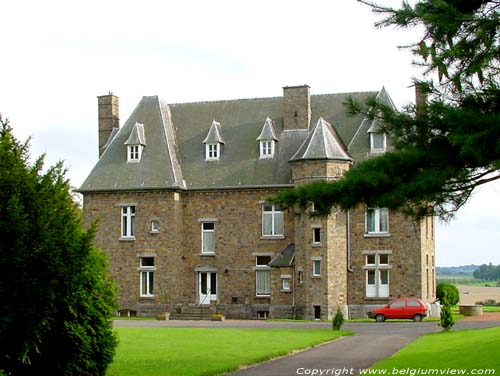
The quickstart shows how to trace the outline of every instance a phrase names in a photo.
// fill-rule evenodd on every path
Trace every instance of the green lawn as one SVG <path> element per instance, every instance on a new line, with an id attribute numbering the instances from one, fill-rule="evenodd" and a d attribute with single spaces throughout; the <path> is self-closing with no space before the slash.
<path id="1" fill-rule="evenodd" d="M 284 329 L 249 329 L 207 328 L 117 328 L 119 343 L 114 360 L 106 376 L 151 375 L 157 376 L 168 375 L 214 375 L 237 369 L 240 365 L 244 365 L 256 363 L 331 340 L 351 333 L 344 331 L 323 330 L 315 329 L 304 330 Z"/>
<path id="2" fill-rule="evenodd" d="M 500 327 L 488 329 L 455 331 L 435 333 L 426 335 L 411 343 L 394 355 L 375 364 L 372 368 L 389 370 L 400 369 L 419 369 L 423 370 L 434 369 L 495 369 L 497 375 L 500 370 Z"/>

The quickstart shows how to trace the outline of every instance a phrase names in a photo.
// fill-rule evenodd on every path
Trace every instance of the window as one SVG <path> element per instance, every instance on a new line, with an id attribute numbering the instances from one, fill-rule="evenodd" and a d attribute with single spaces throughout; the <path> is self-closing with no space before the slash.
<path id="1" fill-rule="evenodd" d="M 383 152 L 386 150 L 386 134 L 384 133 L 370 133 L 370 145 L 371 151 L 372 153 Z"/>
<path id="2" fill-rule="evenodd" d="M 388 234 L 388 208 L 368 208 L 366 214 L 366 233 L 371 234 Z"/>
<path id="3" fill-rule="evenodd" d="M 142 145 L 130 145 L 127 147 L 128 151 L 128 157 L 127 161 L 130 162 L 139 162 L 141 158 L 142 152 Z"/>
<path id="4" fill-rule="evenodd" d="M 321 228 L 317 227 L 314 227 L 313 230 L 313 239 L 312 243 L 315 244 L 320 244 L 321 242 Z"/>
<path id="5" fill-rule="evenodd" d="M 390 304 L 390 308 L 404 308 L 405 306 L 405 301 L 403 300 L 398 300 Z"/>
<path id="6" fill-rule="evenodd" d="M 204 222 L 201 224 L 202 230 L 202 237 L 201 254 L 215 254 L 215 224 L 212 222 Z"/>
<path id="7" fill-rule="evenodd" d="M 269 204 L 263 204 L 262 221 L 262 236 L 284 236 L 284 213 L 277 206 Z"/>
<path id="8" fill-rule="evenodd" d="M 220 143 L 207 143 L 206 146 L 206 160 L 217 160 L 219 159 L 220 151 Z"/>
<path id="9" fill-rule="evenodd" d="M 157 220 L 152 220 L 151 223 L 151 233 L 158 233 L 159 231 L 159 221 Z"/>
<path id="10" fill-rule="evenodd" d="M 303 271 L 301 270 L 299 271 L 298 272 L 298 280 L 299 284 L 303 284 Z"/>
<path id="11" fill-rule="evenodd" d="M 289 277 L 282 277 L 282 290 L 285 291 L 289 291 L 291 290 L 291 286 L 290 282 L 291 278 Z"/>
<path id="12" fill-rule="evenodd" d="M 366 297 L 389 297 L 389 272 L 390 268 L 389 259 L 390 255 L 387 253 L 371 253 L 365 255 L 365 264 L 364 268 L 366 269 Z"/>
<path id="13" fill-rule="evenodd" d="M 260 143 L 260 158 L 272 158 L 274 154 L 274 149 L 275 149 L 274 145 L 275 141 L 273 140 L 261 140 Z"/>
<path id="14" fill-rule="evenodd" d="M 134 227 L 135 219 L 135 206 L 124 206 L 120 209 L 122 210 L 121 223 L 121 238 L 134 238 L 135 234 L 135 225 Z"/>
<path id="15" fill-rule="evenodd" d="M 321 275 L 321 260 L 313 260 L 313 277 L 320 277 Z"/>
<path id="16" fill-rule="evenodd" d="M 154 272 L 155 268 L 154 257 L 140 257 L 140 297 L 150 297 L 154 296 L 153 294 L 154 280 Z"/>
<path id="17" fill-rule="evenodd" d="M 271 260 L 271 256 L 256 256 L 256 296 L 270 296 L 270 268 L 268 264 Z"/>

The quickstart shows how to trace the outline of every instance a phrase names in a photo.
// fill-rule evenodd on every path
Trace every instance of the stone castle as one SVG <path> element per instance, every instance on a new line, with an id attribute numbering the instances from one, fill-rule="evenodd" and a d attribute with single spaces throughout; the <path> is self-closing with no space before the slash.
<path id="1" fill-rule="evenodd" d="M 205 306 L 230 318 L 290 318 L 331 319 L 338 307 L 351 317 L 364 317 L 366 311 L 395 297 L 418 297 L 428 302 L 435 299 L 434 223 L 431 218 L 418 222 L 386 209 L 361 206 L 348 212 L 336 210 L 325 219 L 297 213 L 292 209 L 284 210 L 266 200 L 276 192 L 316 180 L 335 180 L 358 162 L 391 149 L 390 142 L 377 123 L 360 115 L 349 116 L 343 104 L 349 96 L 361 102 L 372 96 L 393 105 L 385 89 L 375 92 L 311 95 L 309 86 L 284 87 L 283 97 L 172 104 L 167 104 L 155 96 L 143 98 L 123 126 L 119 127 L 118 98 L 112 94 L 98 97 L 99 123 L 99 160 L 79 190 L 84 196 L 84 212 L 86 224 L 99 219 L 95 243 L 108 254 L 111 274 L 118 284 L 120 311 L 144 316 L 153 315 L 166 309 L 174 313 L 195 306 Z"/>

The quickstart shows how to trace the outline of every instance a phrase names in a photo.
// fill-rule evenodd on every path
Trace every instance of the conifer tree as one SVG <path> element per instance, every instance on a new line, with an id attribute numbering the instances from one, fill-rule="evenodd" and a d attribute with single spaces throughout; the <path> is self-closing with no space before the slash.
<path id="1" fill-rule="evenodd" d="M 103 375 L 114 354 L 116 339 L 111 323 L 111 316 L 115 306 L 115 286 L 107 276 L 107 264 L 104 255 L 92 245 L 94 229 L 84 231 L 82 227 L 81 211 L 73 201 L 62 163 L 43 171 L 43 156 L 33 163 L 29 162 L 29 142 L 21 143 L 13 136 L 11 126 L 0 117 L 0 336 L 0 374 L 11 375 Z"/>
<path id="2" fill-rule="evenodd" d="M 383 18 L 376 25 L 380 27 L 420 28 L 423 36 L 409 47 L 415 56 L 415 63 L 424 69 L 423 78 L 414 81 L 427 101 L 398 110 L 373 98 L 365 103 L 356 103 L 350 99 L 346 104 L 346 110 L 355 113 L 363 113 L 370 119 L 380 119 L 381 130 L 389 135 L 393 149 L 382 155 L 365 160 L 354 166 L 341 180 L 334 182 L 317 182 L 282 192 L 273 200 L 285 207 L 296 206 L 306 208 L 314 201 L 317 214 L 327 215 L 334 206 L 349 210 L 360 204 L 397 209 L 418 218 L 429 215 L 436 215 L 448 220 L 467 202 L 475 188 L 500 178 L 500 0 L 420 0 L 414 6 L 405 1 L 398 10 L 360 0 Z"/>

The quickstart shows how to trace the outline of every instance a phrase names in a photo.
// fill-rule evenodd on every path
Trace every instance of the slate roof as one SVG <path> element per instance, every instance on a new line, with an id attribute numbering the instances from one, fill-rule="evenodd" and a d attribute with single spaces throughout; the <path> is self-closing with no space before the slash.
<path id="1" fill-rule="evenodd" d="M 294 261 L 295 251 L 295 244 L 291 242 L 288 246 L 279 253 L 270 261 L 269 266 L 274 267 L 283 267 L 292 266 Z"/>
<path id="2" fill-rule="evenodd" d="M 145 146 L 146 145 L 146 141 L 144 132 L 144 128 L 143 124 L 139 123 L 135 123 L 130 134 L 128 140 L 123 144 L 128 145 L 141 145 Z"/>
<path id="3" fill-rule="evenodd" d="M 261 132 L 257 138 L 256 140 L 258 141 L 265 140 L 273 140 L 277 141 L 278 139 L 276 135 L 274 123 L 269 117 L 267 117 L 262 128 Z"/>
<path id="4" fill-rule="evenodd" d="M 210 128 L 206 137 L 202 142 L 203 144 L 212 143 L 218 143 L 225 144 L 224 140 L 222 136 L 221 128 L 221 124 L 214 119 L 211 124 Z"/>
<path id="5" fill-rule="evenodd" d="M 308 139 L 310 146 L 309 151 L 300 157 L 317 156 L 336 159 L 351 159 L 358 161 L 367 158 L 370 145 L 367 131 L 371 124 L 361 115 L 352 116 L 348 114 L 344 103 L 349 96 L 362 103 L 376 95 L 391 100 L 383 89 L 375 92 L 311 95 L 312 125 L 317 125 L 308 130 L 283 130 L 283 97 L 171 104 L 162 101 L 156 96 L 143 97 L 126 122 L 109 142 L 103 154 L 80 188 L 80 192 L 99 191 L 157 189 L 222 189 L 246 187 L 278 187 L 291 186 L 292 173 L 290 160 L 300 152 Z M 143 139 L 146 143 L 139 163 L 127 163 L 126 143 L 137 124 L 143 124 Z M 276 141 L 274 158 L 259 158 L 259 137 L 264 133 L 267 138 L 269 132 L 273 133 Z M 205 161 L 205 141 L 213 137 L 222 142 L 220 159 L 215 161 Z"/>
<path id="6" fill-rule="evenodd" d="M 291 161 L 304 160 L 333 160 L 352 161 L 352 159 L 347 152 L 340 138 L 332 126 L 326 121 L 320 117 L 315 127 L 302 144 L 295 155 L 291 159 Z"/>

